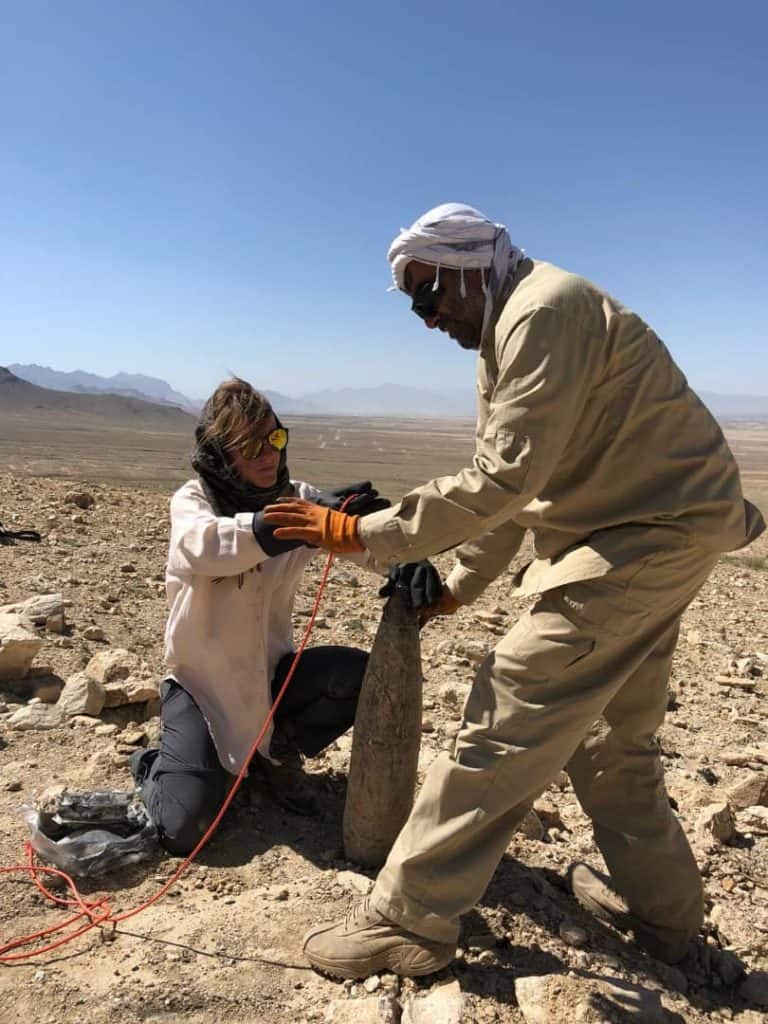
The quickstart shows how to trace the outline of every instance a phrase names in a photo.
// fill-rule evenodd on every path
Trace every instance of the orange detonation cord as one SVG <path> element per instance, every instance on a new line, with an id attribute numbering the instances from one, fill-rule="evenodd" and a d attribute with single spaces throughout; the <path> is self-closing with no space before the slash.
<path id="1" fill-rule="evenodd" d="M 12 963 L 48 953 L 99 926 L 111 925 L 113 934 L 117 924 L 137 915 L 161 899 L 186 871 L 215 832 L 241 785 L 251 760 L 256 753 L 271 723 L 292 678 L 311 634 L 334 558 L 333 553 L 329 553 L 310 617 L 289 671 L 253 744 L 246 760 L 215 818 L 196 846 L 169 879 L 154 895 L 139 906 L 119 914 L 113 913 L 106 896 L 93 901 L 84 900 L 71 876 L 59 869 L 38 865 L 31 842 L 24 843 L 27 863 L 8 867 L 0 867 L 0 874 L 24 872 L 30 876 L 37 889 L 46 897 L 59 906 L 76 908 L 80 911 L 60 923 L 34 933 L 17 938 L 0 945 L 0 963 Z M 38 877 L 45 874 L 60 878 L 65 881 L 72 898 L 62 898 L 49 891 Z M 77 924 L 81 925 L 50 943 L 20 952 L 8 953 Z M 341 510 L 353 499 L 354 495 L 347 498 Z"/>

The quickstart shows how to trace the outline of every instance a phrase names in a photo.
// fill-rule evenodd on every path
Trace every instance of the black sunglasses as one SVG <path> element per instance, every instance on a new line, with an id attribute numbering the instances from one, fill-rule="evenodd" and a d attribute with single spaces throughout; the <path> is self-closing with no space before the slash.
<path id="1" fill-rule="evenodd" d="M 412 295 L 412 302 L 411 307 L 412 311 L 425 320 L 433 317 L 437 315 L 439 303 L 445 291 L 444 286 L 439 286 L 435 289 L 434 282 L 427 281 L 418 286 L 414 291 Z"/>

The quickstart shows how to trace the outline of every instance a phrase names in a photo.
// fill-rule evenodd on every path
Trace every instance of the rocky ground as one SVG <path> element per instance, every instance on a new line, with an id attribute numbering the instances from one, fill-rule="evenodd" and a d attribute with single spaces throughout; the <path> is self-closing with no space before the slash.
<path id="1" fill-rule="evenodd" d="M 482 903 L 464 922 L 458 961 L 436 978 L 400 984 L 389 975 L 360 984 L 338 984 L 315 974 L 302 963 L 299 938 L 311 923 L 340 916 L 371 884 L 369 875 L 343 860 L 340 839 L 349 736 L 309 765 L 323 809 L 321 820 L 299 818 L 275 807 L 257 782 L 249 783 L 200 859 L 162 901 L 125 924 L 111 943 L 89 935 L 47 956 L 0 971 L 0 1003 L 29 1024 L 179 1021 L 267 1024 L 311 1021 L 400 1023 L 620 1021 L 763 1021 L 768 1007 L 768 671 L 768 542 L 761 540 L 751 551 L 723 559 L 686 616 L 671 683 L 669 716 L 660 737 L 671 796 L 696 849 L 707 892 L 706 944 L 715 966 L 672 969 L 650 959 L 618 934 L 594 923 L 565 891 L 562 875 L 575 858 L 600 864 L 590 830 L 565 777 L 557 780 L 516 835 Z M 167 540 L 167 495 L 158 491 L 0 476 L 1 518 L 9 528 L 33 527 L 46 534 L 42 542 L 0 547 L 0 631 L 15 641 L 0 647 L 0 662 L 34 657 L 24 680 L 0 683 L 0 865 L 18 864 L 26 831 L 19 805 L 56 782 L 74 789 L 129 788 L 128 756 L 157 737 L 156 684 L 162 673 L 163 571 Z M 425 699 L 421 772 L 452 742 L 475 665 L 521 609 L 509 600 L 506 574 L 474 606 L 446 624 L 431 624 L 422 635 Z M 375 584 L 363 570 L 336 563 L 312 642 L 370 644 L 381 612 Z M 0 875 L 0 944 L 62 919 L 21 875 Z M 159 857 L 81 885 L 84 894 L 108 894 L 113 908 L 128 909 L 149 897 L 180 863 L 175 859 Z M 323 565 L 320 557 L 308 571 L 297 605 L 297 627 L 306 620 Z"/>

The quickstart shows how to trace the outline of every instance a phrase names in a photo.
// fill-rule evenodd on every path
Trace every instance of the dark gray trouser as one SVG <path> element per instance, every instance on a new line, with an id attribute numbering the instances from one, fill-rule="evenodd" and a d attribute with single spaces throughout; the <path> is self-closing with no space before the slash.
<path id="1" fill-rule="evenodd" d="M 185 854 L 191 851 L 207 829 L 221 805 L 232 777 L 221 765 L 204 719 L 192 697 L 174 680 L 165 680 L 161 687 L 161 712 L 162 732 L 159 750 L 144 750 L 132 764 L 142 798 L 153 822 L 157 827 L 162 845 L 173 854 Z M 307 756 L 314 756 L 352 726 L 368 655 L 359 649 L 333 646 L 306 649 L 274 719 L 276 727 L 271 749 L 279 758 L 282 751 L 297 749 Z M 288 654 L 279 661 L 272 684 L 272 694 L 276 695 L 292 664 L 293 654 Z"/>

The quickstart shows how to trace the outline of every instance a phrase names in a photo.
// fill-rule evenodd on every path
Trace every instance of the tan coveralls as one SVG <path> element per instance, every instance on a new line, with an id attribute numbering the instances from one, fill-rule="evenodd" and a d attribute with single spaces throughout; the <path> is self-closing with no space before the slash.
<path id="1" fill-rule="evenodd" d="M 539 594 L 534 604 L 483 662 L 474 681 L 453 755 L 442 754 L 430 768 L 416 803 L 377 881 L 372 903 L 407 929 L 439 941 L 456 941 L 460 916 L 481 898 L 521 816 L 562 767 L 566 767 L 616 886 L 637 916 L 671 937 L 696 933 L 702 920 L 702 883 L 687 840 L 668 802 L 655 734 L 664 717 L 668 674 L 683 611 L 701 587 L 721 553 L 745 545 L 765 528 L 758 511 L 743 500 L 737 466 L 716 422 L 690 388 L 662 342 L 644 322 L 586 280 L 545 263 L 525 260 L 506 284 L 479 353 L 477 448 L 470 468 L 415 489 L 392 508 L 360 519 L 360 533 L 367 548 L 383 563 L 413 561 L 461 544 L 447 584 L 458 599 L 468 604 L 509 565 L 527 528 L 533 531 L 537 558 L 519 576 L 514 595 Z"/>

